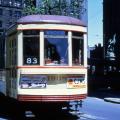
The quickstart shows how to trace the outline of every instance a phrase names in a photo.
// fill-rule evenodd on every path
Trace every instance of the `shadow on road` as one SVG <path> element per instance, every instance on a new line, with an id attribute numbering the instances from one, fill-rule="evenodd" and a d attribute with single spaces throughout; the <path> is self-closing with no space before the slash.
<path id="1" fill-rule="evenodd" d="M 120 98 L 120 91 L 116 90 L 114 90 L 109 88 L 107 89 L 101 89 L 93 90 L 89 91 L 89 92 L 88 96 L 93 97 L 95 97 L 103 99 L 107 97 L 116 98 Z"/>
<path id="2" fill-rule="evenodd" d="M 39 106 L 38 105 L 37 109 L 32 110 L 32 112 L 34 116 L 35 117 L 26 117 L 25 112 L 24 105 L 18 102 L 17 100 L 4 96 L 4 94 L 0 93 L 0 118 L 3 118 L 9 120 L 77 120 L 78 118 L 78 116 L 74 114 L 71 114 L 70 109 L 66 107 L 66 109 L 61 109 L 63 108 L 56 109 L 54 106 L 52 109 L 51 105 L 47 104 L 48 105 L 43 107 Z M 30 108 L 34 107 L 32 106 L 32 104 Z M 74 110 L 71 112 L 75 112 Z"/>
<path id="3" fill-rule="evenodd" d="M 9 120 L 18 120 L 18 118 L 21 120 L 25 119 L 24 118 L 24 114 L 22 110 L 22 107 L 18 101 L 16 100 L 5 96 L 4 94 L 0 93 L 0 117 L 5 118 Z"/>

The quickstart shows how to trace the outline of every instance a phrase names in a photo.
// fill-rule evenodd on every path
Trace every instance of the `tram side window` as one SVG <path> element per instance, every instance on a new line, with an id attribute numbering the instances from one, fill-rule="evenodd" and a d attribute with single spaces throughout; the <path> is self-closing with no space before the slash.
<path id="1" fill-rule="evenodd" d="M 79 32 L 73 32 L 72 35 L 72 64 L 76 66 L 77 64 L 77 66 L 82 65 L 83 65 L 83 54 L 84 52 L 83 49 L 84 51 L 83 47 L 84 49 L 83 41 L 84 43 L 83 38 L 83 34 Z"/>
<path id="2" fill-rule="evenodd" d="M 50 30 L 43 32 L 45 33 L 44 44 L 44 52 L 45 50 L 44 57 L 45 65 L 50 65 L 57 66 L 61 65 L 64 66 L 68 65 L 68 32 L 64 31 L 55 30 L 51 31 Z"/>
<path id="3" fill-rule="evenodd" d="M 25 30 L 27 31 L 23 31 L 23 61 L 24 65 L 36 65 L 40 64 L 39 61 L 40 58 L 39 53 L 40 46 L 39 45 L 39 31 L 33 30 Z"/>

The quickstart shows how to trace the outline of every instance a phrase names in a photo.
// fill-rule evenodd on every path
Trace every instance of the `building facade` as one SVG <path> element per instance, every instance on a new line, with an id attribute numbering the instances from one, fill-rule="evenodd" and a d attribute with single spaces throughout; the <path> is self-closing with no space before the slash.
<path id="1" fill-rule="evenodd" d="M 5 59 L 4 61 L 5 46 L 5 32 L 8 28 L 9 26 L 15 23 L 17 19 L 21 17 L 22 14 L 23 2 L 22 0 L 0 0 L 0 69 L 3 69 L 4 67 L 4 63 Z"/>
<path id="2" fill-rule="evenodd" d="M 104 39 L 103 44 L 104 42 L 104 55 L 105 59 L 104 66 L 104 73 L 106 77 L 106 81 L 108 81 L 107 83 L 109 84 L 110 88 L 117 89 L 119 90 L 120 82 L 120 51 L 120 12 L 119 14 L 120 6 L 120 1 L 118 0 L 112 1 L 114 0 L 104 0 L 103 3 L 103 29 Z"/>
<path id="3" fill-rule="evenodd" d="M 109 62 L 108 66 L 108 70 L 113 70 L 119 72 L 120 72 L 120 12 L 119 14 L 120 6 L 120 1 L 118 0 L 112 1 L 114 0 L 104 0 L 103 5 L 103 26 L 104 42 L 103 40 L 104 46 L 104 50 L 105 60 L 106 60 L 108 64 Z"/>

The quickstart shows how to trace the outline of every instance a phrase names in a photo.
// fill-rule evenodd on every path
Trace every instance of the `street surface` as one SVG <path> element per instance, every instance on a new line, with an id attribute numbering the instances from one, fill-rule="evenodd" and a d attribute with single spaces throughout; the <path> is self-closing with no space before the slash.
<path id="1" fill-rule="evenodd" d="M 82 102 L 75 103 L 77 102 L 71 102 L 69 105 L 69 107 L 64 107 L 61 109 L 57 111 L 48 111 L 44 112 L 41 110 L 40 112 L 38 109 L 37 114 L 37 115 L 33 113 L 30 111 L 26 111 L 25 114 L 26 117 L 25 120 L 120 120 L 120 91 L 115 92 L 108 90 L 107 92 L 106 90 L 101 92 L 97 91 L 92 92 L 89 97 Z M 0 120 L 22 120 L 24 119 L 20 119 L 20 115 L 17 114 L 20 112 L 20 109 L 15 106 L 19 105 L 17 101 L 15 100 L 6 98 L 3 94 L 0 94 Z M 4 93 L 5 93 L 5 87 L 4 82 L 0 81 L 0 91 Z M 45 107 L 47 108 L 51 107 L 49 106 Z M 110 102 L 111 101 L 115 101 L 114 102 Z M 15 111 L 12 110 L 15 109 Z M 16 117 L 16 118 L 14 117 L 15 115 Z M 110 101 L 108 102 L 106 101 Z"/>
<path id="2" fill-rule="evenodd" d="M 65 107 L 61 108 L 63 109 L 59 111 L 51 111 L 44 113 L 42 113 L 38 111 L 39 116 L 36 117 L 31 111 L 26 111 L 26 120 L 120 120 L 120 104 L 113 103 L 104 101 L 104 99 L 102 99 L 94 97 L 89 97 L 83 101 L 81 105 L 81 102 L 78 102 L 77 106 L 76 103 L 77 102 L 71 102 L 69 108 Z M 0 117 L 1 118 L 0 120 L 12 120 L 12 118 L 5 119 L 1 119 L 4 117 Z M 0 106 L 0 109 L 4 109 L 5 108 L 1 108 Z M 0 116 L 4 116 L 2 115 L 0 114 Z M 17 119 L 19 120 L 19 118 Z M 11 109 L 12 111 L 12 108 Z"/>
<path id="3" fill-rule="evenodd" d="M 79 116 L 79 120 L 120 120 L 120 104 L 116 104 L 108 102 L 106 102 L 102 99 L 92 97 L 88 97 L 83 103 L 81 108 L 79 108 L 79 112 L 78 112 L 77 116 Z M 74 107 L 73 108 L 74 110 Z"/>

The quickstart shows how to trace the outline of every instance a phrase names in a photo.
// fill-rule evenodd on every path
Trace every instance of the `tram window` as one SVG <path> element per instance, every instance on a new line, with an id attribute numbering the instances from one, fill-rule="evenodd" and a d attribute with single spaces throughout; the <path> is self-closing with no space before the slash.
<path id="1" fill-rule="evenodd" d="M 73 32 L 72 35 L 72 64 L 75 65 L 83 65 L 83 49 L 84 51 L 83 46 L 84 48 L 83 43 L 83 35 L 81 33 L 77 32 Z"/>
<path id="2" fill-rule="evenodd" d="M 60 65 L 65 66 L 63 65 L 68 65 L 68 32 L 64 31 L 57 31 L 59 30 L 55 31 L 54 30 L 52 31 L 47 31 L 43 32 L 45 33 L 44 49 L 45 53 L 44 52 L 45 65 L 58 65 L 58 66 Z"/>
<path id="3" fill-rule="evenodd" d="M 23 61 L 24 65 L 38 65 L 39 63 L 39 57 L 40 59 L 39 54 L 39 47 L 40 49 L 39 44 L 39 31 L 31 30 L 27 30 L 29 31 L 23 31 Z"/>

